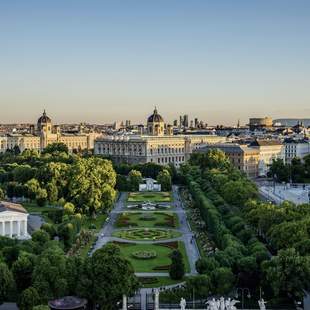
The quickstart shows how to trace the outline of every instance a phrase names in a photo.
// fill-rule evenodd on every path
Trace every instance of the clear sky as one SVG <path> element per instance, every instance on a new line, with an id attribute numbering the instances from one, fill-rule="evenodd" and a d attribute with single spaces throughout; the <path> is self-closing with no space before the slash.
<path id="1" fill-rule="evenodd" d="M 173 121 L 180 113 L 206 120 L 209 124 L 236 124 L 239 117 L 243 124 L 252 116 L 293 117 L 310 117 L 310 0 L 212 0 L 122 0 L 83 0 L 37 0 L 1 0 L 0 8 L 0 122 L 35 121 L 44 108 L 55 122 L 109 122 L 126 119 L 143 122 L 156 105 L 166 121 Z"/>

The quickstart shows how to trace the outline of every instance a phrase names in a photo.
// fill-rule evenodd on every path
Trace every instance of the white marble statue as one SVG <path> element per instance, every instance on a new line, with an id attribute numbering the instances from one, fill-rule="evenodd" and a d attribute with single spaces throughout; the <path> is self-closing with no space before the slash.
<path id="1" fill-rule="evenodd" d="M 159 290 L 156 288 L 154 293 L 155 297 L 154 308 L 154 310 L 159 310 Z"/>
<path id="2" fill-rule="evenodd" d="M 225 301 L 224 297 L 221 297 L 220 300 L 220 309 L 218 310 L 225 310 Z"/>
<path id="3" fill-rule="evenodd" d="M 260 310 L 266 310 L 266 305 L 265 307 L 266 301 L 263 300 L 265 299 L 261 299 L 259 300 L 258 301 L 258 302 Z"/>
<path id="4" fill-rule="evenodd" d="M 180 304 L 181 310 L 185 310 L 186 306 L 186 300 L 183 298 L 181 298 Z"/>
<path id="5" fill-rule="evenodd" d="M 211 300 L 207 301 L 207 310 L 218 310 L 217 303 L 216 305 L 216 300 L 214 298 Z"/>

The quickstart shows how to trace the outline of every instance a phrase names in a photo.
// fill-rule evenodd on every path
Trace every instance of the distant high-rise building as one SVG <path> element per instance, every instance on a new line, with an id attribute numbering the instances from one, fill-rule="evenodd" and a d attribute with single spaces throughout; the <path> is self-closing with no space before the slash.
<path id="1" fill-rule="evenodd" d="M 194 126 L 194 121 L 192 119 L 190 122 L 190 127 L 193 128 Z"/>
<path id="2" fill-rule="evenodd" d="M 126 124 L 125 122 L 126 126 L 126 128 L 130 127 L 131 125 L 131 121 L 130 120 L 126 120 Z"/>
<path id="3" fill-rule="evenodd" d="M 181 115 L 179 118 L 179 127 L 182 128 L 183 126 L 183 118 Z"/>
<path id="4" fill-rule="evenodd" d="M 185 128 L 186 126 L 186 129 L 189 125 L 189 119 L 187 114 L 183 116 L 183 124 Z"/>
<path id="5" fill-rule="evenodd" d="M 199 127 L 198 126 L 198 118 L 195 118 L 194 121 L 195 128 Z"/>
<path id="6" fill-rule="evenodd" d="M 173 121 L 173 126 L 177 127 L 178 125 L 178 121 L 176 120 Z"/>

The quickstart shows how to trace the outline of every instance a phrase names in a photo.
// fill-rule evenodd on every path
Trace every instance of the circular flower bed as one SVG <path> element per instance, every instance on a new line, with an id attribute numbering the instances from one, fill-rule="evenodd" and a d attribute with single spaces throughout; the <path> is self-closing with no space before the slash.
<path id="1" fill-rule="evenodd" d="M 136 251 L 131 254 L 133 258 L 140 259 L 151 259 L 156 258 L 157 254 L 155 251 Z"/>
<path id="2" fill-rule="evenodd" d="M 132 229 L 120 231 L 114 231 L 113 236 L 125 239 L 134 240 L 159 240 L 175 238 L 179 237 L 181 235 L 179 232 L 171 230 L 165 229 L 140 228 L 142 229 Z"/>

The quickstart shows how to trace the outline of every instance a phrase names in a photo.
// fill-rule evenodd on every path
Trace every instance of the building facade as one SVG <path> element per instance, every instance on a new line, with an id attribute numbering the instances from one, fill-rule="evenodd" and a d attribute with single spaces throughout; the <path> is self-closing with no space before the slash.
<path id="1" fill-rule="evenodd" d="M 256 149 L 251 148 L 247 146 L 231 143 L 224 143 L 220 144 L 209 145 L 203 148 L 196 151 L 197 152 L 207 152 L 212 149 L 218 149 L 224 152 L 234 166 L 235 167 L 246 174 L 250 178 L 256 178 L 258 175 L 259 151 Z"/>
<path id="2" fill-rule="evenodd" d="M 7 134 L 0 137 L 0 152 L 4 152 L 8 150 L 12 150 L 17 147 L 22 152 L 27 149 L 41 151 L 48 145 L 53 143 L 60 142 L 64 143 L 68 147 L 69 151 L 77 150 L 92 149 L 94 148 L 94 140 L 99 135 L 93 132 L 87 133 L 83 133 L 82 129 L 77 132 L 71 133 L 62 133 L 59 126 L 53 126 L 51 119 L 47 116 L 45 110 L 39 119 L 38 119 L 36 127 L 32 126 L 30 129 L 30 133 L 22 134 L 21 133 L 15 134 Z"/>
<path id="3" fill-rule="evenodd" d="M 272 118 L 268 117 L 263 117 L 265 118 L 250 118 L 249 121 L 249 126 L 251 130 L 259 129 L 270 128 L 273 126 L 273 122 Z"/>
<path id="4" fill-rule="evenodd" d="M 283 159 L 283 145 L 280 141 L 276 140 L 254 140 L 250 145 L 251 148 L 259 150 L 258 176 L 261 176 L 259 177 L 267 176 L 267 174 L 269 170 L 270 165 L 272 164 L 273 160 L 279 159 Z"/>
<path id="5" fill-rule="evenodd" d="M 153 114 L 147 118 L 146 134 L 137 135 L 115 135 L 100 137 L 95 140 L 95 144 L 94 153 L 100 155 L 108 156 L 120 163 L 140 164 L 151 162 L 163 165 L 171 163 L 177 167 L 188 160 L 193 151 L 206 145 L 214 143 L 225 142 L 226 138 L 213 135 L 173 135 L 172 125 L 165 125 L 162 116 L 158 114 L 157 109 L 155 109 Z"/>
<path id="6" fill-rule="evenodd" d="M 27 227 L 28 213 L 21 205 L 8 202 L 0 201 L 0 236 L 4 236 L 12 238 L 25 239 L 29 238 L 29 235 L 27 231 Z"/>
<path id="7" fill-rule="evenodd" d="M 285 142 L 284 140 L 283 155 L 284 162 L 290 164 L 292 160 L 292 159 L 297 158 L 303 159 L 305 156 L 310 154 L 310 142 L 307 140 L 286 140 Z"/>

